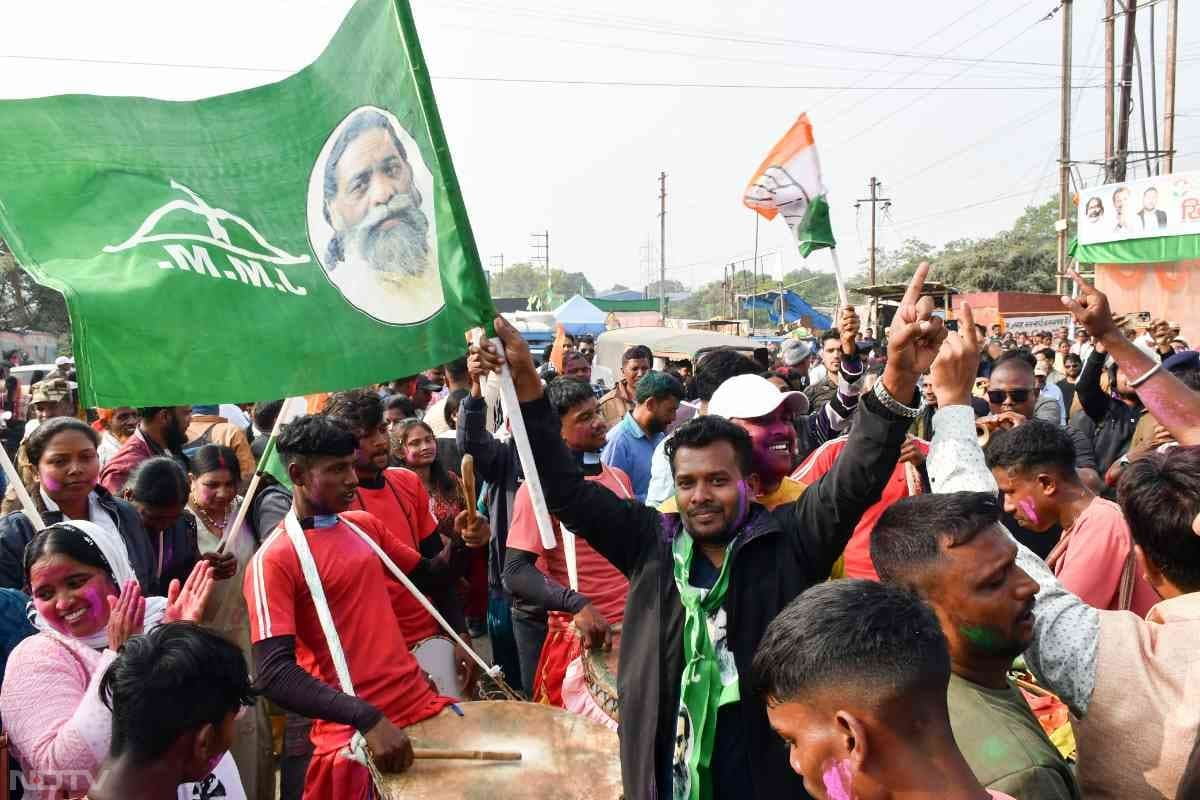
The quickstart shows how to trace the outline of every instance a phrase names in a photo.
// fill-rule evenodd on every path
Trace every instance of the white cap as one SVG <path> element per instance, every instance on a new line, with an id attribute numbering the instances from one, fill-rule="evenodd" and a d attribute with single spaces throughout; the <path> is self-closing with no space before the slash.
<path id="1" fill-rule="evenodd" d="M 728 379 L 720 385 L 713 395 L 708 405 L 708 413 L 728 418 L 750 419 L 764 416 L 773 412 L 782 404 L 786 403 L 793 414 L 806 414 L 810 404 L 803 393 L 796 391 L 780 391 L 777 386 L 761 376 L 753 374 L 743 374 Z"/>
<path id="2" fill-rule="evenodd" d="M 74 363 L 73 359 L 69 357 L 65 356 L 60 356 L 55 359 L 55 366 L 58 367 L 69 365 L 73 365 Z"/>

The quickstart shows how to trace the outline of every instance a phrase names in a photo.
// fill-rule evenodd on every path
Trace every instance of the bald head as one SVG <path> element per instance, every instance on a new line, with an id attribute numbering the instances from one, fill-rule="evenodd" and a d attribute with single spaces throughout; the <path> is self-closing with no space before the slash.
<path id="1" fill-rule="evenodd" d="M 1033 419 L 1038 394 L 1034 372 L 1033 356 L 1023 351 L 1011 351 L 1002 356 L 994 365 L 989 381 L 988 394 L 990 413 L 997 414 L 1007 411 L 1012 411 Z"/>

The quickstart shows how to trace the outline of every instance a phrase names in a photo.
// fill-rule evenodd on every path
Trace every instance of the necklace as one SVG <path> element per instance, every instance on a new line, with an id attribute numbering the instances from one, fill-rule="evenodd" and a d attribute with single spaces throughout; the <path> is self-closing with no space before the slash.
<path id="1" fill-rule="evenodd" d="M 199 515 L 201 519 L 210 530 L 223 532 L 228 519 L 228 506 L 218 525 L 205 509 L 193 500 L 192 505 L 192 509 Z"/>

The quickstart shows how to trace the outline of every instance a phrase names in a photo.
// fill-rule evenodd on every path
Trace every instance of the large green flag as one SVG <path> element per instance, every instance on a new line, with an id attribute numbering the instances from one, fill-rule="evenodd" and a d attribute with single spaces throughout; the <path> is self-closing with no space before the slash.
<path id="1" fill-rule="evenodd" d="M 84 404 L 111 407 L 250 401 L 345 388 L 395 378 L 462 355 L 465 329 L 490 321 L 493 309 L 457 183 L 407 0 L 359 0 L 317 62 L 276 84 L 192 102 L 74 95 L 0 102 L 0 234 L 35 280 L 64 293 L 69 308 Z"/>

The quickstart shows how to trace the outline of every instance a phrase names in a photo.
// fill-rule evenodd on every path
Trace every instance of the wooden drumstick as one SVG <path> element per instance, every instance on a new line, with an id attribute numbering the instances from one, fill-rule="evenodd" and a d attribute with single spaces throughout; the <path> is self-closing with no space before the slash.
<path id="1" fill-rule="evenodd" d="M 468 525 L 474 525 L 477 516 L 476 505 L 476 485 L 473 455 L 464 453 L 461 464 L 461 477 L 463 484 L 466 506 Z"/>
<path id="2" fill-rule="evenodd" d="M 504 751 L 452 750 L 420 749 L 414 749 L 414 758 L 419 759 L 446 759 L 469 760 L 502 761 L 521 761 L 523 757 L 521 752 Z"/>

